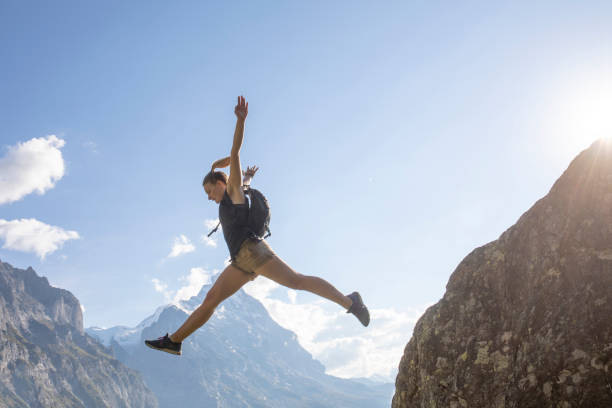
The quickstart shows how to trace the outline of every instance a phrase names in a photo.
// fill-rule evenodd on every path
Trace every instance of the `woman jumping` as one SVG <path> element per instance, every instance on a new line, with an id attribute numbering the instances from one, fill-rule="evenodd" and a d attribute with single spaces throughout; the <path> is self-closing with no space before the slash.
<path id="1" fill-rule="evenodd" d="M 248 113 L 248 104 L 241 95 L 234 111 L 237 117 L 235 132 L 230 156 L 216 161 L 203 181 L 203 187 L 209 199 L 219 204 L 219 218 L 225 239 L 231 255 L 231 262 L 219 276 L 199 307 L 195 309 L 180 328 L 171 335 L 166 335 L 155 340 L 145 340 L 145 344 L 152 348 L 180 356 L 182 341 L 205 323 L 212 315 L 216 307 L 224 300 L 236 292 L 245 284 L 260 274 L 288 288 L 308 291 L 335 302 L 357 317 L 364 326 L 368 326 L 370 319 L 369 313 L 358 292 L 354 292 L 346 296 L 325 280 L 318 277 L 298 274 L 276 255 L 265 240 L 249 229 L 248 224 L 249 207 L 243 188 L 255 173 L 257 168 L 248 168 L 243 182 L 239 155 L 243 139 L 245 120 Z M 229 178 L 225 173 L 214 169 L 226 167 L 230 165 Z"/>

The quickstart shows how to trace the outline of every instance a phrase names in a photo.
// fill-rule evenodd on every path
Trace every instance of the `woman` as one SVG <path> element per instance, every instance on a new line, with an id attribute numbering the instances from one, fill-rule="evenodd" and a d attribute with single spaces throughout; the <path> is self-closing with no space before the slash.
<path id="1" fill-rule="evenodd" d="M 215 161 L 211 170 L 204 178 L 203 187 L 209 199 L 219 204 L 219 217 L 231 257 L 231 262 L 219 276 L 201 304 L 175 333 L 153 340 L 146 340 L 145 344 L 152 348 L 174 354 L 180 355 L 182 341 L 207 321 L 221 302 L 233 294 L 249 281 L 260 275 L 264 276 L 286 287 L 298 290 L 306 290 L 328 299 L 347 309 L 347 313 L 353 313 L 365 327 L 369 324 L 369 313 L 357 291 L 345 296 L 329 283 L 319 277 L 302 275 L 295 272 L 275 254 L 267 242 L 250 230 L 247 225 L 249 209 L 243 187 L 256 172 L 257 168 L 248 168 L 243 181 L 239 154 L 243 139 L 245 122 L 248 112 L 248 104 L 241 95 L 235 108 L 237 120 L 230 157 Z M 230 165 L 230 176 L 214 169 L 226 167 Z"/>

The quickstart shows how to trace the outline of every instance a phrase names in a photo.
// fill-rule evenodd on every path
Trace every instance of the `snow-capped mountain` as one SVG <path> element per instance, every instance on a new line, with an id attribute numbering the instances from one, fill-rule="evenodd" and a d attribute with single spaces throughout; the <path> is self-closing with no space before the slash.
<path id="1" fill-rule="evenodd" d="M 210 320 L 183 343 L 182 356 L 178 357 L 147 348 L 143 343 L 144 339 L 155 338 L 174 331 L 184 322 L 189 312 L 200 305 L 211 285 L 205 285 L 197 295 L 177 306 L 169 305 L 158 308 L 155 313 L 133 329 L 120 326 L 107 329 L 90 328 L 86 331 L 111 348 L 116 357 L 130 367 L 141 371 L 147 384 L 157 396 L 161 407 L 359 407 L 370 408 L 388 406 L 393 392 L 393 385 L 342 379 L 325 374 L 323 365 L 300 346 L 294 333 L 279 326 L 270 316 L 261 303 L 241 290 L 222 303 Z"/>

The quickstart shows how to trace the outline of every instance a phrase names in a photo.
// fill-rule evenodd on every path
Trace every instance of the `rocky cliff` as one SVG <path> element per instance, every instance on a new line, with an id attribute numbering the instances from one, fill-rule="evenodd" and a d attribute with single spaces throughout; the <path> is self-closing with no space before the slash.
<path id="1" fill-rule="evenodd" d="M 109 355 L 107 350 L 93 339 L 84 333 L 81 308 L 77 299 L 68 291 L 50 286 L 46 278 L 38 276 L 33 269 L 22 270 L 13 268 L 10 264 L 0 262 L 0 407 L 157 407 L 157 400 L 150 390 L 146 387 L 140 375 Z"/>
<path id="2" fill-rule="evenodd" d="M 612 143 L 601 140 L 575 158 L 547 195 L 541 199 L 495 241 L 474 250 L 461 262 L 450 278 L 443 299 L 427 310 L 417 324 L 400 364 L 392 407 L 571 407 L 612 408 Z"/>

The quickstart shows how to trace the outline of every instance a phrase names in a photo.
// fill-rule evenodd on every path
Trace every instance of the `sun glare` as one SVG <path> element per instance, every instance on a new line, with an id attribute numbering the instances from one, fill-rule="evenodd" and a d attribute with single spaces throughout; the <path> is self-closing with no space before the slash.
<path id="1" fill-rule="evenodd" d="M 584 137 L 591 139 L 603 137 L 610 137 L 612 129 L 612 95 L 608 92 L 603 92 L 590 92 L 573 102 L 574 108 L 572 117 L 569 119 L 573 121 L 573 128 L 578 132 L 583 133 Z"/>
<path id="2" fill-rule="evenodd" d="M 599 82 L 590 81 L 578 89 L 571 93 L 566 101 L 566 106 L 564 110 L 566 114 L 565 118 L 560 118 L 562 123 L 567 127 L 564 133 L 582 145 L 589 145 L 594 141 L 601 138 L 612 139 L 612 84 L 608 81 L 603 80 Z"/>
<path id="3" fill-rule="evenodd" d="M 545 98 L 542 102 L 548 107 L 543 112 L 542 123 L 542 137 L 547 140 L 558 149 L 574 154 L 589 147 L 593 142 L 599 139 L 604 139 L 612 141 L 612 79 L 607 72 L 599 72 L 579 73 L 575 72 L 571 74 L 567 73 L 551 83 Z"/>

